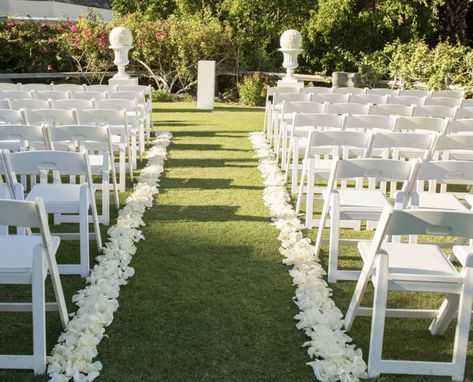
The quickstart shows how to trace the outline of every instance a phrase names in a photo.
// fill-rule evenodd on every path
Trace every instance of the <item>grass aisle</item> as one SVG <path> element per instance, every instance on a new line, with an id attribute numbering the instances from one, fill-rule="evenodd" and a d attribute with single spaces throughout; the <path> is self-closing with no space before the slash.
<path id="1" fill-rule="evenodd" d="M 277 231 L 269 222 L 269 214 L 262 201 L 262 182 L 247 133 L 262 128 L 262 109 L 248 109 L 219 106 L 212 114 L 195 112 L 193 104 L 159 104 L 157 118 L 159 129 L 171 131 L 174 135 L 156 207 L 145 213 L 144 242 L 140 243 L 137 254 L 132 261 L 137 274 L 120 294 L 120 307 L 108 332 L 110 339 L 104 340 L 99 349 L 104 368 L 100 381 L 313 381 L 311 369 L 304 364 L 309 360 L 301 345 L 306 339 L 303 333 L 297 330 L 293 318 L 297 311 L 291 300 L 294 292 L 290 277 L 278 251 Z"/>

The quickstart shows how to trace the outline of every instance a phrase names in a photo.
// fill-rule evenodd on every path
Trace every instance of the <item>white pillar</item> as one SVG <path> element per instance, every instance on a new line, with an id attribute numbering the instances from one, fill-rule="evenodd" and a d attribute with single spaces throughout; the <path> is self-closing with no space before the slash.
<path id="1" fill-rule="evenodd" d="M 216 61 L 211 61 L 202 60 L 198 62 L 198 73 L 197 96 L 197 109 L 208 110 L 213 110 L 214 106 L 216 69 Z"/>

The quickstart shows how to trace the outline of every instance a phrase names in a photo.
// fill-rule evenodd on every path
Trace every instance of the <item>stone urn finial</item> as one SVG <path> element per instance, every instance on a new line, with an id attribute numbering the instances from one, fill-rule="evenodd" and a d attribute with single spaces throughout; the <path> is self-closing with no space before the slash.
<path id="1" fill-rule="evenodd" d="M 124 27 L 115 27 L 110 33 L 109 37 L 110 45 L 110 49 L 113 49 L 115 54 L 114 63 L 118 69 L 118 73 L 113 76 L 113 79 L 121 80 L 124 79 L 129 79 L 130 77 L 125 71 L 126 66 L 129 62 L 128 57 L 129 50 L 133 48 L 133 37 L 131 32 L 128 28 Z"/>
<path id="2" fill-rule="evenodd" d="M 286 76 L 283 78 L 282 82 L 297 82 L 297 80 L 294 76 L 294 71 L 298 66 L 297 56 L 302 52 L 302 37 L 299 31 L 292 29 L 286 31 L 281 35 L 280 42 L 281 48 L 279 49 L 283 54 L 284 59 L 283 63 L 283 67 L 286 68 Z"/>

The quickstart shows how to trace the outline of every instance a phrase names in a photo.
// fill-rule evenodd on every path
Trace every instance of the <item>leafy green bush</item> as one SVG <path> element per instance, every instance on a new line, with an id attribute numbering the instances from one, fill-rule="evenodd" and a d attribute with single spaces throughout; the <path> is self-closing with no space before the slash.
<path id="1" fill-rule="evenodd" d="M 153 90 L 151 94 L 151 98 L 153 102 L 170 102 L 172 101 L 171 96 L 169 92 L 163 89 L 158 89 L 160 90 Z"/>
<path id="2" fill-rule="evenodd" d="M 254 106 L 258 106 L 262 104 L 265 99 L 265 83 L 264 79 L 259 73 L 247 76 L 245 76 L 238 86 L 240 102 L 246 105 Z"/>

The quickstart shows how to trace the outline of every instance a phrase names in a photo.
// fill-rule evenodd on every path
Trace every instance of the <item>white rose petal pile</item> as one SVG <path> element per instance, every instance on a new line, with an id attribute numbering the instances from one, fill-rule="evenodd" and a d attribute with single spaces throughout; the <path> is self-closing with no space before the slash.
<path id="1" fill-rule="evenodd" d="M 331 298 L 331 290 L 323 278 L 325 272 L 315 256 L 313 246 L 308 238 L 304 238 L 301 231 L 304 227 L 300 222 L 291 204 L 285 185 L 284 177 L 279 168 L 274 154 L 265 138 L 263 133 L 251 133 L 250 138 L 256 151 L 256 156 L 259 161 L 259 168 L 264 179 L 264 202 L 269 209 L 275 225 L 280 232 L 279 237 L 281 243 L 280 252 L 285 258 L 282 262 L 291 267 L 289 272 L 296 287 L 296 294 L 294 301 L 301 311 L 294 317 L 298 320 L 297 328 L 304 330 L 306 335 L 311 339 L 303 345 L 308 347 L 308 355 L 314 360 L 308 363 L 312 368 L 317 379 L 322 382 L 343 381 L 341 382 L 357 381 L 361 378 L 367 378 L 366 365 L 362 357 L 361 349 L 356 349 L 355 345 L 349 344 L 352 340 L 342 329 L 343 315 Z"/>
<path id="2" fill-rule="evenodd" d="M 167 148 L 172 136 L 169 132 L 158 132 L 151 148 L 148 152 L 148 162 L 141 172 L 132 194 L 128 197 L 125 207 L 121 209 L 115 225 L 108 230 L 109 238 L 104 248 L 102 255 L 97 257 L 98 264 L 95 265 L 87 279 L 87 286 L 72 297 L 79 309 L 73 315 L 69 323 L 61 335 L 48 360 L 48 373 L 52 382 L 59 382 L 73 380 L 74 382 L 93 381 L 99 374 L 102 366 L 99 361 L 93 362 L 94 358 L 98 355 L 97 348 L 105 333 L 105 327 L 109 326 L 113 320 L 113 316 L 119 305 L 118 298 L 121 286 L 126 284 L 128 279 L 134 275 L 134 269 L 128 265 L 136 251 L 136 243 L 144 238 L 140 229 L 144 224 L 142 217 L 146 209 L 152 206 L 154 196 L 158 193 L 160 175 L 164 170 L 164 162 L 167 157 Z"/>

